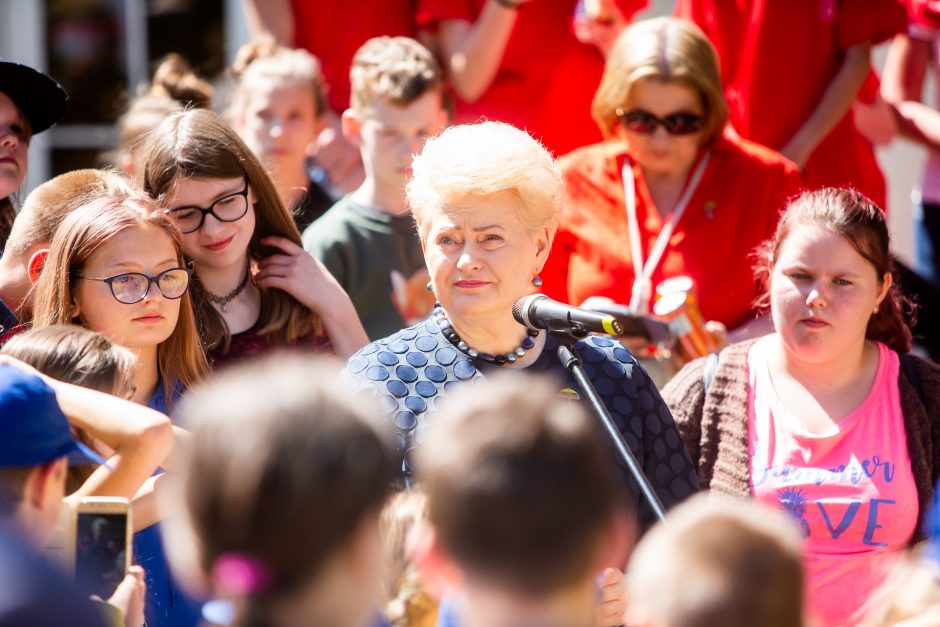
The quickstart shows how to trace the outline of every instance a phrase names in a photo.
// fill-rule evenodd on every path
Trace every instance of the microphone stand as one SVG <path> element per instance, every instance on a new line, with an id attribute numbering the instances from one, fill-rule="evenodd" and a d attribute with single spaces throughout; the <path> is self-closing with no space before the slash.
<path id="1" fill-rule="evenodd" d="M 591 407 L 609 434 L 620 456 L 625 462 L 630 473 L 659 520 L 665 519 L 665 509 L 642 470 L 636 458 L 625 441 L 592 383 L 584 370 L 581 359 L 574 345 L 576 341 L 588 337 L 588 332 L 578 323 L 573 321 L 547 330 L 551 334 L 558 338 L 561 343 L 557 350 L 557 354 L 562 364 L 573 376 L 584 394 L 588 397 Z"/>

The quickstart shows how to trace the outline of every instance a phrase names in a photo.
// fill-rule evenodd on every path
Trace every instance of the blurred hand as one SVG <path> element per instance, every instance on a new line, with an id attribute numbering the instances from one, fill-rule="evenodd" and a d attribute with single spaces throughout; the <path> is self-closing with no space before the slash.
<path id="1" fill-rule="evenodd" d="M 338 129 L 328 126 L 318 136 L 315 142 L 310 145 L 309 150 L 310 155 L 327 174 L 331 183 L 345 193 L 353 191 L 361 185 L 365 177 L 359 149 L 348 140 Z"/>
<path id="2" fill-rule="evenodd" d="M 626 610 L 626 587 L 623 574 L 618 568 L 606 568 L 598 578 L 599 598 L 595 615 L 595 627 L 615 627 L 623 624 Z"/>
<path id="3" fill-rule="evenodd" d="M 146 597 L 146 587 L 143 568 L 137 565 L 132 565 L 129 569 L 128 573 L 107 602 L 123 611 L 125 627 L 140 627 L 144 625 L 144 609 Z"/>
<path id="4" fill-rule="evenodd" d="M 584 0 L 584 14 L 576 17 L 573 22 L 574 32 L 577 39 L 583 43 L 595 45 L 607 57 L 616 40 L 628 25 L 628 21 L 619 8 L 613 0 Z"/>
<path id="5" fill-rule="evenodd" d="M 708 332 L 716 346 L 716 351 L 719 351 L 729 345 L 729 336 L 727 328 L 724 324 L 718 321 L 706 321 L 705 326 L 705 330 Z"/>

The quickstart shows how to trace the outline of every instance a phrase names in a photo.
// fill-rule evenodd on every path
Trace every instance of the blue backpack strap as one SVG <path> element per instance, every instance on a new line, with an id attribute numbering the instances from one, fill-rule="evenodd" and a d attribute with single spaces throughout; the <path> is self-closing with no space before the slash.
<path id="1" fill-rule="evenodd" d="M 702 378 L 705 392 L 707 392 L 714 378 L 717 369 L 719 354 L 718 352 L 711 352 L 706 358 Z"/>
<path id="2" fill-rule="evenodd" d="M 921 379 L 918 371 L 916 362 L 910 354 L 906 353 L 899 353 L 899 360 L 901 368 L 905 376 L 914 389 L 922 405 L 926 408 L 926 403 Z"/>

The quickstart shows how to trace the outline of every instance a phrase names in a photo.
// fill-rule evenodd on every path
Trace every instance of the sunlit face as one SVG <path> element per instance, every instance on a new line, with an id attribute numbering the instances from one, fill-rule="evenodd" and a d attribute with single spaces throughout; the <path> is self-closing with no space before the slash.
<path id="1" fill-rule="evenodd" d="M 541 268 L 548 254 L 549 233 L 547 228 L 533 234 L 519 218 L 516 209 L 508 198 L 486 198 L 468 197 L 463 201 L 447 208 L 429 212 L 429 226 L 424 244 L 426 261 L 437 297 L 452 319 L 459 322 L 461 317 L 505 316 L 517 298 L 528 293 L 531 288 L 531 281 Z"/>
<path id="2" fill-rule="evenodd" d="M 243 217 L 233 222 L 223 222 L 211 214 L 205 215 L 202 225 L 196 232 L 182 234 L 184 252 L 187 257 L 196 261 L 196 273 L 201 266 L 222 270 L 234 267 L 244 267 L 247 263 L 248 249 L 256 224 L 253 193 L 249 186 L 247 212 Z M 176 180 L 165 201 L 165 207 L 170 208 L 193 206 L 207 208 L 217 200 L 244 190 L 246 180 L 242 177 L 226 179 L 181 178 Z"/>
<path id="3" fill-rule="evenodd" d="M 646 172 L 662 175 L 676 175 L 686 172 L 694 163 L 703 138 L 702 131 L 685 135 L 670 135 L 661 124 L 655 128 L 652 133 L 642 133 L 629 131 L 618 125 L 615 133 L 626 139 L 632 156 Z M 641 110 L 662 118 L 678 113 L 689 113 L 701 116 L 704 112 L 701 97 L 695 89 L 677 81 L 667 81 L 645 78 L 638 81 L 633 85 L 628 103 L 624 105 L 624 110 Z"/>
<path id="4" fill-rule="evenodd" d="M 26 176 L 27 168 L 27 155 L 30 139 L 27 125 L 17 105 L 4 93 L 0 91 L 0 199 L 8 197 L 17 190 Z"/>
<path id="5" fill-rule="evenodd" d="M 379 186 L 389 189 L 402 190 L 411 174 L 412 156 L 420 153 L 427 139 L 442 131 L 447 121 L 447 115 L 442 105 L 440 93 L 430 91 L 404 107 L 398 106 L 381 97 L 366 110 L 348 113 L 355 119 L 353 123 L 344 122 L 353 142 L 359 145 L 366 174 Z"/>
<path id="6" fill-rule="evenodd" d="M 306 157 L 308 145 L 315 140 L 323 124 L 318 120 L 314 94 L 309 84 L 301 82 L 284 82 L 266 79 L 258 79 L 245 88 L 249 93 L 244 111 L 239 116 L 239 133 L 255 154 L 273 171 L 292 169 L 302 171 Z"/>
<path id="7" fill-rule="evenodd" d="M 115 299 L 108 284 L 93 280 L 74 280 L 73 312 L 87 328 L 101 333 L 117 344 L 133 349 L 157 346 L 171 336 L 178 322 L 181 299 L 166 299 L 154 283 L 149 290 L 143 301 L 132 304 L 122 303 Z M 112 237 L 98 248 L 81 270 L 81 277 L 106 278 L 133 271 L 154 277 L 168 269 L 181 267 L 172 239 L 167 233 L 158 227 L 149 225 L 128 228 Z"/>
<path id="8" fill-rule="evenodd" d="M 817 226 L 799 226 L 793 230 L 783 243 L 771 275 L 771 310 L 774 324 L 788 354 L 799 360 L 812 363 L 831 361 L 862 347 L 868 322 L 875 308 L 881 303 L 890 285 L 890 274 L 883 283 L 872 265 L 843 236 Z"/>

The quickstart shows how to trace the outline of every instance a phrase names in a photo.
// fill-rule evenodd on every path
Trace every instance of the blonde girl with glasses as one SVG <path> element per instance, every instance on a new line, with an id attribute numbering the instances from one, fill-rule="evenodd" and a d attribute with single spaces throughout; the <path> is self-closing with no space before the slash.
<path id="1" fill-rule="evenodd" d="M 349 297 L 321 264 L 303 250 L 299 231 L 261 162 L 219 115 L 202 109 L 172 114 L 161 123 L 149 137 L 144 153 L 143 187 L 181 231 L 185 256 L 194 262 L 192 289 L 198 327 L 216 368 L 247 357 L 259 356 L 274 349 L 288 347 L 316 351 L 331 350 L 344 359 L 369 342 Z"/>

